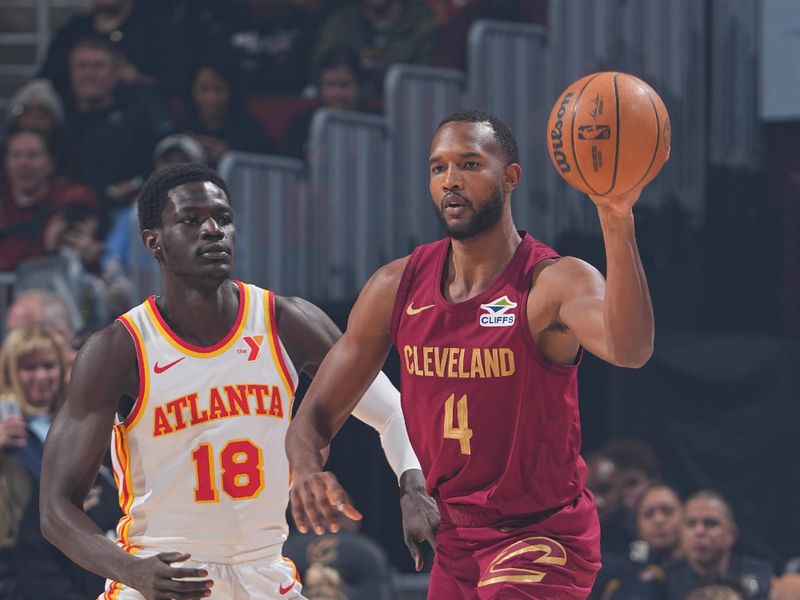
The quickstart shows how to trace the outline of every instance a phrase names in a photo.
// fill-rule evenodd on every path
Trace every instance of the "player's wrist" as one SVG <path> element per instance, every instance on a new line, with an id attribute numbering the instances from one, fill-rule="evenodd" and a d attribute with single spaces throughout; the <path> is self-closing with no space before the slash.
<path id="1" fill-rule="evenodd" d="M 617 231 L 629 231 L 633 229 L 634 223 L 634 217 L 632 207 L 623 207 L 603 205 L 598 205 L 597 209 L 601 227 L 604 232 Z"/>
<path id="2" fill-rule="evenodd" d="M 408 469 L 401 474 L 399 481 L 400 495 L 403 496 L 410 493 L 426 493 L 425 481 L 423 473 L 420 469 Z"/>

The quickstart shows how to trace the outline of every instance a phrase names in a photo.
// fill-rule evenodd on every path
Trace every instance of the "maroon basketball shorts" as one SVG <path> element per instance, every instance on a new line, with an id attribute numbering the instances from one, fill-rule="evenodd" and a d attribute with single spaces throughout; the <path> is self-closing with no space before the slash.
<path id="1" fill-rule="evenodd" d="M 589 594 L 600 566 L 600 529 L 592 495 L 587 489 L 570 504 L 541 520 L 512 527 L 459 527 L 443 519 L 437 538 L 437 551 L 430 579 L 428 600 L 585 599 Z"/>

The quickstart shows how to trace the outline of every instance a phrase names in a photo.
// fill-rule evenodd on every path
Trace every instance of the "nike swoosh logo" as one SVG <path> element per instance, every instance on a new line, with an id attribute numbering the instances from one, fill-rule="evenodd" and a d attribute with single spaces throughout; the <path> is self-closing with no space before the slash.
<path id="1" fill-rule="evenodd" d="M 413 307 L 413 300 L 408 306 L 406 310 L 406 315 L 412 316 L 422 312 L 435 306 L 433 304 L 422 306 L 417 308 Z"/>
<path id="2" fill-rule="evenodd" d="M 294 580 L 286 587 L 285 587 L 281 584 L 279 587 L 279 592 L 282 596 L 283 595 L 287 594 L 295 585 L 296 581 Z"/>
<path id="3" fill-rule="evenodd" d="M 159 366 L 157 360 L 154 366 L 154 371 L 157 375 L 164 372 L 180 362 L 186 358 L 185 356 L 163 366 Z"/>

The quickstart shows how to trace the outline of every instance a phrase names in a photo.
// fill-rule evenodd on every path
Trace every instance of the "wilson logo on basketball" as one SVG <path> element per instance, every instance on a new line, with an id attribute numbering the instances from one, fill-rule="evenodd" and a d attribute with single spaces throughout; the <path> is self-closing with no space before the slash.
<path id="1" fill-rule="evenodd" d="M 516 315 L 512 310 L 519 305 L 511 301 L 506 294 L 501 297 L 488 303 L 480 305 L 480 308 L 486 312 L 479 315 L 479 324 L 484 327 L 509 327 L 514 325 L 516 320 Z"/>
<path id="2" fill-rule="evenodd" d="M 563 137 L 562 133 L 563 123 L 563 118 L 570 100 L 575 93 L 570 92 L 565 95 L 560 104 L 557 114 L 557 118 L 550 132 L 550 136 L 552 145 L 552 156 L 558 167 L 562 173 L 567 173 L 572 170 L 567 160 L 567 156 L 563 151 Z"/>

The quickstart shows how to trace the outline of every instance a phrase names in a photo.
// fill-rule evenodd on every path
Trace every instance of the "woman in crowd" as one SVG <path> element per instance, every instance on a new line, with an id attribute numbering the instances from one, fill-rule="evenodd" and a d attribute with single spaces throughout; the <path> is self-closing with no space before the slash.
<path id="1" fill-rule="evenodd" d="M 69 367 L 67 350 L 64 340 L 50 328 L 41 324 L 29 324 L 10 331 L 6 337 L 0 351 L 0 394 L 5 402 L 15 401 L 24 424 L 25 436 L 20 435 L 19 424 L 14 418 L 0 422 L 0 440 L 10 428 L 9 422 L 15 425 L 12 435 L 5 435 L 9 440 L 4 450 L 21 464 L 36 481 L 39 477 L 44 440 L 49 429 L 52 417 L 65 400 L 66 392 L 66 380 Z"/>
<path id="2" fill-rule="evenodd" d="M 4 459 L 25 469 L 27 482 L 25 498 L 16 492 L 13 510 L 3 510 L 13 517 L 14 539 L 7 544 L 0 570 L 4 566 L 26 598 L 47 598 L 56 589 L 61 600 L 96 597 L 102 592 L 103 580 L 85 571 L 70 561 L 41 536 L 38 507 L 38 487 L 44 441 L 53 417 L 66 399 L 66 381 L 69 368 L 67 349 L 62 337 L 44 324 L 28 324 L 12 330 L 7 336 L 0 352 L 0 397 L 3 404 L 15 402 L 22 419 L 12 417 L 0 423 L 0 440 L 10 438 L 11 442 L 4 450 Z M 113 478 L 109 469 L 102 467 L 95 486 L 84 503 L 84 511 L 106 531 L 112 530 L 120 515 Z M 1 481 L 14 476 L 19 485 L 19 472 L 3 467 Z"/>
<path id="3" fill-rule="evenodd" d="M 216 166 L 224 154 L 232 150 L 259 153 L 267 153 L 271 149 L 267 133 L 248 113 L 236 91 L 233 79 L 229 76 L 229 71 L 220 65 L 207 62 L 199 65 L 194 71 L 191 79 L 189 105 L 186 117 L 179 124 L 178 131 L 192 134 L 202 145 L 209 165 Z"/>
<path id="4" fill-rule="evenodd" d="M 330 50 L 320 59 L 318 87 L 320 106 L 300 114 L 294 118 L 289 127 L 283 143 L 282 154 L 304 160 L 308 159 L 308 141 L 312 119 L 318 108 L 323 108 L 347 111 L 355 111 L 361 109 L 361 75 L 358 52 L 350 45 L 339 45 Z"/>

